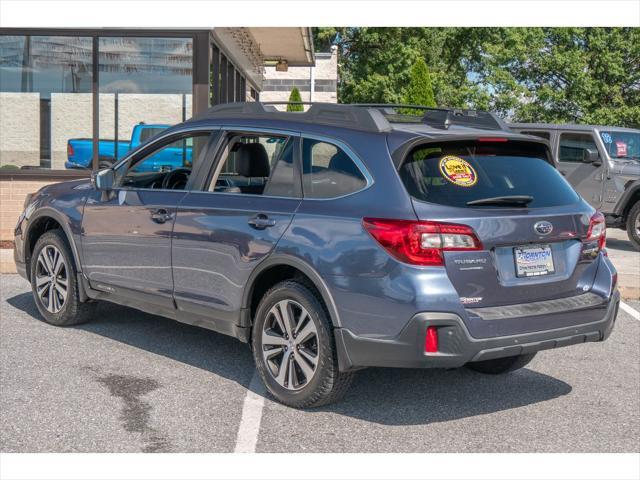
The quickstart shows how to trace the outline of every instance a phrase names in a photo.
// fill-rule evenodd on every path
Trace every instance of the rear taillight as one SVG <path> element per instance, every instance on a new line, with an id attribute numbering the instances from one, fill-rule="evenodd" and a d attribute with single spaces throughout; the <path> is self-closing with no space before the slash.
<path id="1" fill-rule="evenodd" d="M 598 241 L 598 249 L 601 250 L 605 248 L 606 242 L 606 226 L 604 214 L 597 212 L 591 217 L 586 239 L 588 241 Z"/>
<path id="2" fill-rule="evenodd" d="M 464 225 L 426 221 L 417 221 L 365 218 L 363 221 L 363 225 L 376 241 L 398 260 L 411 264 L 427 266 L 444 266 L 444 251 L 482 250 L 482 245 L 471 227 Z"/>
<path id="3" fill-rule="evenodd" d="M 73 146 L 68 141 L 67 147 L 67 151 L 68 157 L 71 157 L 75 154 Z"/>

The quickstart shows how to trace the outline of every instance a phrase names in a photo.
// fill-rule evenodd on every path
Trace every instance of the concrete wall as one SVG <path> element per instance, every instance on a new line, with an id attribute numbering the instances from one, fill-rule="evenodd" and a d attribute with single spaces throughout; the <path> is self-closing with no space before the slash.
<path id="1" fill-rule="evenodd" d="M 32 165 L 36 166 L 40 164 L 40 98 L 38 93 L 24 93 L 0 92 L 0 166 L 11 165 L 21 166 L 26 165 Z"/>

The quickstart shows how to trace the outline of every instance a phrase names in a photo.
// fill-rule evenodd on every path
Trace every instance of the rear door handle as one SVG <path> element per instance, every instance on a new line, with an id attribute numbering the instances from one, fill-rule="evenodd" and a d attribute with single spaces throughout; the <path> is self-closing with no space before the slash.
<path id="1" fill-rule="evenodd" d="M 172 214 L 167 211 L 167 210 L 163 208 L 159 208 L 151 211 L 151 219 L 155 222 L 160 224 L 164 223 L 172 218 Z"/>
<path id="2" fill-rule="evenodd" d="M 275 226 L 276 222 L 274 219 L 270 219 L 267 215 L 263 214 L 258 214 L 248 220 L 248 224 L 257 229 L 266 229 L 264 228 Z"/>

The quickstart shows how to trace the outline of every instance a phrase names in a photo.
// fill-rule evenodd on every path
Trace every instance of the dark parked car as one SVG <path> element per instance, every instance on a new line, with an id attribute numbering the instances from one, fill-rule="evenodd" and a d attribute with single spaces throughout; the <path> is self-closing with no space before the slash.
<path id="1" fill-rule="evenodd" d="M 541 137 L 549 141 L 557 167 L 582 197 L 605 215 L 607 226 L 626 230 L 630 241 L 636 250 L 640 250 L 640 130 L 608 126 L 536 124 L 521 123 L 509 125 L 516 131 Z"/>
<path id="2" fill-rule="evenodd" d="M 315 104 L 305 113 L 279 112 L 266 104 L 227 104 L 168 130 L 87 181 L 68 182 L 45 187 L 28 199 L 15 231 L 15 259 L 20 273 L 31 282 L 36 306 L 48 323 L 65 326 L 88 321 L 96 300 L 107 300 L 231 335 L 251 345 L 258 372 L 272 395 L 285 404 L 300 407 L 322 405 L 343 395 L 355 370 L 365 367 L 468 367 L 495 375 L 524 367 L 540 350 L 607 339 L 613 327 L 619 301 L 615 270 L 605 253 L 604 217 L 580 198 L 554 167 L 546 141 L 510 131 L 494 116 L 485 112 L 427 109 L 424 116 L 399 115 L 392 107 Z M 139 166 L 166 148 L 189 138 L 193 149 L 193 165 L 160 172 L 149 172 Z"/>

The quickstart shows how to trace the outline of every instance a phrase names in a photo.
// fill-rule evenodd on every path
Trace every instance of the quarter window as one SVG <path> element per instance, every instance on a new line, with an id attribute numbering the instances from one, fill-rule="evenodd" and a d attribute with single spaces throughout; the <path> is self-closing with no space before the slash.
<path id="1" fill-rule="evenodd" d="M 351 158 L 340 148 L 335 145 L 322 141 L 310 139 L 303 139 L 303 188 L 305 197 L 319 199 L 340 197 L 360 190 L 366 187 L 367 183 L 363 174 Z"/>
<path id="2" fill-rule="evenodd" d="M 558 162 L 567 162 L 580 163 L 583 161 L 584 153 L 586 149 L 597 151 L 597 147 L 594 139 L 591 134 L 573 133 L 562 133 L 560 137 Z"/>

